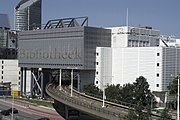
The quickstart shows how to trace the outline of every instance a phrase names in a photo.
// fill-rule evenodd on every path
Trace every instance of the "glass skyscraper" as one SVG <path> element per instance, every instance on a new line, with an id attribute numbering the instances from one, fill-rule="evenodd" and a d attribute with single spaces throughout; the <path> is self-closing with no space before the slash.
<path id="1" fill-rule="evenodd" d="M 41 24 L 41 8 L 42 0 L 21 0 L 15 8 L 15 29 L 18 30 L 22 31 L 23 30 L 30 30 L 38 28 L 40 28 Z"/>

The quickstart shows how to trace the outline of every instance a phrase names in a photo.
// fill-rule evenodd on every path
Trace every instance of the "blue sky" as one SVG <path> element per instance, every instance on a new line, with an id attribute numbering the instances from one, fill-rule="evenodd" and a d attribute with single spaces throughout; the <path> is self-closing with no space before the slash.
<path id="1" fill-rule="evenodd" d="M 41 0 L 43 1 L 42 12 L 42 19 L 43 23 L 45 23 L 50 19 L 63 18 L 67 17 L 88 16 L 89 18 L 89 26 L 105 27 L 118 26 L 125 25 L 126 10 L 128 7 L 129 11 L 129 25 L 134 26 L 152 26 L 152 27 L 161 31 L 161 34 L 175 35 L 178 38 L 180 38 L 180 4 L 180 0 Z M 11 20 L 11 24 L 13 27 L 13 12 L 14 6 L 21 0 L 0 0 L 0 13 L 7 13 L 9 16 Z"/>

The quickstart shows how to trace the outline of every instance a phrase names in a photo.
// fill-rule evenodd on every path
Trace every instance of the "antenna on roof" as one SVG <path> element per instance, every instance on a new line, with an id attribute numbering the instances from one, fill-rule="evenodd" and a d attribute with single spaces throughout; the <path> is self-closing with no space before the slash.
<path id="1" fill-rule="evenodd" d="M 126 19 L 126 25 L 128 28 L 128 9 L 127 7 Z"/>

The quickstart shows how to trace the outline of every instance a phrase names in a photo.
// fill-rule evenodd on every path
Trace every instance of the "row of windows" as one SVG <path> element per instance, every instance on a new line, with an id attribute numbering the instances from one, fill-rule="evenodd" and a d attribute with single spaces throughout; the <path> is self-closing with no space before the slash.
<path id="1" fill-rule="evenodd" d="M 2 81 L 4 77 L 2 75 L 1 77 Z M 20 75 L 19 77 L 19 81 L 21 79 Z"/>
<path id="2" fill-rule="evenodd" d="M 157 66 L 160 66 L 160 63 L 157 63 Z M 100 64 L 98 63 L 100 62 L 96 62 L 96 65 Z"/>
<path id="3" fill-rule="evenodd" d="M 157 53 L 157 56 L 160 56 L 160 53 Z M 96 53 L 97 56 L 99 56 L 99 53 Z"/>

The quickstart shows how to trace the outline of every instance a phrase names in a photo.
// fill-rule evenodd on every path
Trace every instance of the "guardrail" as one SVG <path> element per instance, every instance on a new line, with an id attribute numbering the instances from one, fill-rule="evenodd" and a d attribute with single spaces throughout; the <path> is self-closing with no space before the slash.
<path id="1" fill-rule="evenodd" d="M 92 114 L 99 117 L 106 119 L 108 119 L 119 120 L 124 118 L 124 116 L 125 115 L 121 114 L 121 111 L 117 112 L 115 112 L 111 111 L 106 108 L 102 108 L 101 106 L 97 106 L 93 104 L 88 103 L 84 101 L 80 101 L 79 99 L 72 97 L 69 96 L 68 93 L 66 93 L 62 91 L 57 92 L 57 89 L 52 85 L 50 85 L 46 87 L 46 90 L 49 95 L 55 99 L 69 106 L 70 105 L 75 108 L 79 110 L 87 113 Z"/>
<path id="2" fill-rule="evenodd" d="M 53 98 L 60 102 L 81 111 L 94 115 L 100 117 L 104 119 L 116 120 L 125 119 L 125 118 L 128 113 L 129 107 L 134 107 L 129 105 L 128 106 L 122 105 L 115 103 L 107 101 L 104 102 L 109 106 L 107 107 L 103 107 L 102 109 L 102 100 L 91 96 L 89 96 L 83 93 L 81 93 L 75 90 L 73 90 L 73 96 L 75 97 L 70 97 L 70 89 L 66 88 L 64 88 L 61 90 L 59 90 L 59 88 L 52 84 L 50 84 L 46 86 L 46 90 L 47 94 L 48 94 Z M 155 118 L 159 118 L 159 116 L 157 115 L 152 114 L 152 117 Z M 96 104 L 88 102 L 88 100 L 91 101 L 98 103 Z M 83 101 L 82 99 L 87 99 L 87 101 Z M 82 96 L 81 97 L 81 98 L 78 97 Z M 109 108 L 112 107 L 111 109 Z"/>

